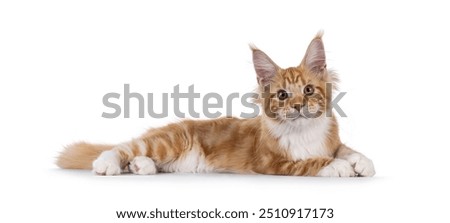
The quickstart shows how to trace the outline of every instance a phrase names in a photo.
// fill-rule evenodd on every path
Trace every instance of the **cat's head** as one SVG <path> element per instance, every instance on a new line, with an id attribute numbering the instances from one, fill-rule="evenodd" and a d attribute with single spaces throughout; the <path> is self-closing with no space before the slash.
<path id="1" fill-rule="evenodd" d="M 331 93 L 337 79 L 333 72 L 327 70 L 325 53 L 322 38 L 322 33 L 318 33 L 311 42 L 301 62 L 298 66 L 284 69 L 280 67 L 262 51 L 254 46 L 250 46 L 253 52 L 253 61 L 257 76 L 259 98 L 255 101 L 260 104 L 264 113 L 263 115 L 274 120 L 282 122 L 294 122 L 322 117 L 330 114 L 327 110 L 331 101 Z"/>

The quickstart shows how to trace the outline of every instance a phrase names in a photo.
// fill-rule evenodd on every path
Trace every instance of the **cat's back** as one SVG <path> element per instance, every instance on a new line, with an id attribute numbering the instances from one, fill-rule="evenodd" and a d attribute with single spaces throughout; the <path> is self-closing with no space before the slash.
<path id="1" fill-rule="evenodd" d="M 215 138 L 227 138 L 234 137 L 236 141 L 244 135 L 252 135 L 257 133 L 260 129 L 260 121 L 259 117 L 248 119 L 242 119 L 234 117 L 223 117 L 218 119 L 206 120 L 187 120 L 185 124 L 186 124 L 192 133 L 195 133 L 201 135 L 203 139 L 208 136 Z"/>

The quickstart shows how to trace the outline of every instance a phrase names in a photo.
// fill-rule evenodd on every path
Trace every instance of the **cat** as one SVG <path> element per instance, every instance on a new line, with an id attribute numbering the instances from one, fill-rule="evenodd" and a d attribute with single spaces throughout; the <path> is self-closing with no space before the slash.
<path id="1" fill-rule="evenodd" d="M 326 84 L 336 85 L 337 77 L 335 73 L 327 69 L 325 53 L 322 38 L 323 33 L 319 32 L 311 41 L 299 66 L 282 69 L 268 56 L 254 45 L 250 45 L 258 84 L 256 92 L 259 96 L 255 100 L 264 112 L 255 118 L 243 119 L 225 117 L 211 120 L 186 120 L 150 130 L 139 137 L 118 145 L 91 144 L 83 142 L 76 143 L 66 147 L 57 158 L 57 165 L 62 168 L 71 169 L 91 169 L 99 175 L 118 175 L 128 170 L 135 174 L 144 175 L 156 174 L 158 172 L 224 172 L 250 174 L 288 175 L 297 176 L 350 177 L 358 176 L 369 177 L 376 175 L 373 162 L 362 154 L 351 149 L 340 141 L 337 121 L 334 115 L 327 115 L 331 100 L 331 94 Z"/>

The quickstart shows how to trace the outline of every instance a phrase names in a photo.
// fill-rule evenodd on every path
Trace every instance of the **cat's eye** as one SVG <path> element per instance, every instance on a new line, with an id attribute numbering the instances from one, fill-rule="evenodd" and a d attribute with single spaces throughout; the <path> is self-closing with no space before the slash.
<path id="1" fill-rule="evenodd" d="M 313 94 L 314 92 L 314 87 L 311 85 L 307 85 L 305 86 L 303 91 L 305 95 L 309 96 Z"/>
<path id="2" fill-rule="evenodd" d="M 289 95 L 288 94 L 285 90 L 280 90 L 277 92 L 277 96 L 279 100 L 283 100 L 287 99 Z"/>

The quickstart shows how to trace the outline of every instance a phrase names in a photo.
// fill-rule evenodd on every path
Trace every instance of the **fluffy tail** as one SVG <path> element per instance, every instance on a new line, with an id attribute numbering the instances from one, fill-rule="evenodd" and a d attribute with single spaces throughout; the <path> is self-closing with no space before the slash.
<path id="1" fill-rule="evenodd" d="M 67 146 L 64 151 L 63 150 L 57 159 L 56 165 L 64 169 L 92 169 L 92 163 L 103 151 L 110 150 L 114 147 L 114 145 L 96 144 L 91 144 L 83 142 L 80 142 Z"/>

